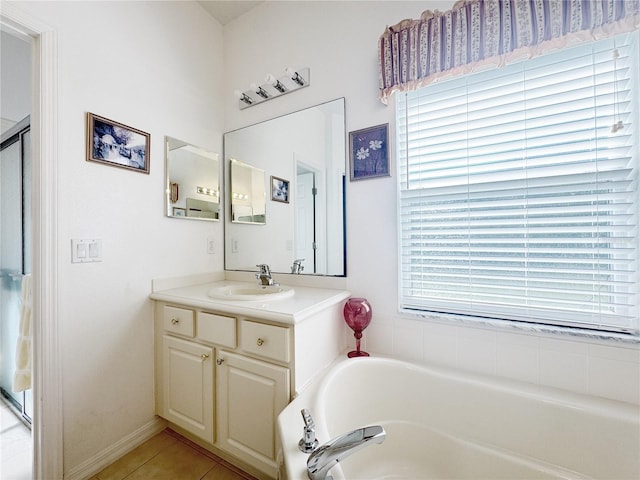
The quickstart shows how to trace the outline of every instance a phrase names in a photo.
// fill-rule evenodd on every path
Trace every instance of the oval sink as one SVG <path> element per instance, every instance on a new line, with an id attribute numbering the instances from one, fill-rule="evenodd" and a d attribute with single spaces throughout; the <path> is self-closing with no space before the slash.
<path id="1" fill-rule="evenodd" d="M 231 285 L 215 286 L 208 291 L 208 296 L 212 298 L 226 300 L 256 301 L 257 300 L 273 300 L 287 298 L 294 295 L 294 288 L 279 286 L 245 285 L 239 285 Z"/>

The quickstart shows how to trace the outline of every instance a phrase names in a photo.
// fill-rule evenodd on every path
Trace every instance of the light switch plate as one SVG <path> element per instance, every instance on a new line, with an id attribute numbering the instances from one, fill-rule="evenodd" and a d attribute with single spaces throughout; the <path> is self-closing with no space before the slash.
<path id="1" fill-rule="evenodd" d="M 71 263 L 83 263 L 102 262 L 102 248 L 101 239 L 71 239 Z"/>

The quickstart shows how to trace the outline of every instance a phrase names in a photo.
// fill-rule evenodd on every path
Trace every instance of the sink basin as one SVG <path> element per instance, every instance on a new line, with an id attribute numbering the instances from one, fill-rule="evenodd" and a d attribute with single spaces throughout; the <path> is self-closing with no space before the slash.
<path id="1" fill-rule="evenodd" d="M 215 299 L 249 301 L 254 301 L 265 300 L 263 301 L 277 300 L 290 297 L 294 295 L 294 289 L 283 286 L 268 286 L 245 284 L 247 285 L 233 284 L 231 285 L 215 286 L 208 291 L 208 296 Z"/>

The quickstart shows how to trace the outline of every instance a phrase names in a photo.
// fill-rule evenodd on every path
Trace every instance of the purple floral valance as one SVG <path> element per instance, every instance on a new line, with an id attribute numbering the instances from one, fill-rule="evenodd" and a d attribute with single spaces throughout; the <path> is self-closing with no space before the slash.
<path id="1" fill-rule="evenodd" d="M 500 65 L 519 58 L 536 56 L 547 51 L 584 40 L 603 37 L 640 28 L 640 0 L 460 0 L 447 12 L 425 11 L 419 20 L 405 20 L 386 29 L 378 43 L 380 97 L 384 104 L 393 92 L 420 88 L 443 77 L 468 73 L 489 65 Z"/>

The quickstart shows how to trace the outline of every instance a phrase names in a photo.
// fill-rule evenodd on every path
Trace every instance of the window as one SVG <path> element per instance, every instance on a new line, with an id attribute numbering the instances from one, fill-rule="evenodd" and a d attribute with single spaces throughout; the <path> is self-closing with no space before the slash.
<path id="1" fill-rule="evenodd" d="M 500 68 L 459 77 L 397 96 L 397 132 L 399 183 L 400 301 L 402 309 L 449 313 L 638 334 L 638 177 L 640 142 L 638 127 L 639 106 L 638 31 L 604 40 L 582 44 Z"/>

